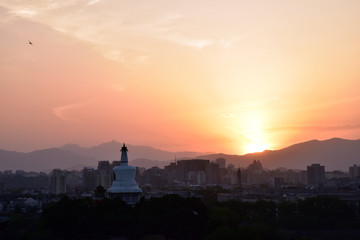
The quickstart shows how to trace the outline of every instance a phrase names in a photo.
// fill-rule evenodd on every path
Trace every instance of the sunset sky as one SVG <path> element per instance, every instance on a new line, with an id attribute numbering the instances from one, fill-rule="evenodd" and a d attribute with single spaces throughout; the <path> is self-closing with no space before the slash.
<path id="1" fill-rule="evenodd" d="M 182 1 L 158 0 L 58 0 L 0 0 L 0 149 L 25 152 L 72 143 L 87 147 L 114 140 L 135 145 L 146 145 L 170 151 L 204 151 L 240 154 L 267 149 L 278 149 L 303 141 L 336 137 L 351 139 L 360 139 L 360 1 L 340 0 L 283 0 L 244 1 L 210 0 Z"/>

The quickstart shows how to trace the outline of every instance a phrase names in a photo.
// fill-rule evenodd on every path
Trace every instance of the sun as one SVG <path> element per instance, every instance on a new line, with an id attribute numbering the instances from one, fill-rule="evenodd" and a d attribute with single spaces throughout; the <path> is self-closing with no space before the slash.
<path id="1" fill-rule="evenodd" d="M 231 125 L 228 127 L 233 135 L 235 141 L 234 147 L 235 151 L 241 152 L 241 154 L 245 154 L 257 152 L 262 152 L 265 150 L 270 150 L 272 146 L 270 136 L 266 130 L 265 123 L 267 119 L 266 115 L 266 111 L 254 110 L 249 111 L 245 111 L 241 113 L 241 116 L 237 117 L 233 117 L 236 115 L 230 114 L 226 115 L 230 121 Z"/>
<path id="2" fill-rule="evenodd" d="M 243 133 L 243 137 L 245 137 L 246 141 L 245 145 L 243 147 L 246 153 L 262 152 L 263 151 L 269 149 L 270 146 L 267 140 L 267 136 L 265 132 L 263 126 L 262 128 L 263 124 L 264 117 L 262 113 L 258 112 L 252 112 L 251 114 L 245 115 L 246 118 L 244 119 L 242 124 L 244 129 Z"/>
<path id="3" fill-rule="evenodd" d="M 269 146 L 267 145 L 269 144 L 263 143 L 250 143 L 245 146 L 245 149 L 246 153 L 263 152 L 261 151 L 267 150 Z"/>

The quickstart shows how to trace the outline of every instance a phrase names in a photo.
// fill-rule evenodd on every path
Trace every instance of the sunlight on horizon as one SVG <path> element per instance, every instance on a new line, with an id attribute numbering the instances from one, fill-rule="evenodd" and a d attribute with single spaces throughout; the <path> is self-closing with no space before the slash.
<path id="1" fill-rule="evenodd" d="M 270 150 L 268 148 L 268 145 L 264 143 L 265 144 L 259 143 L 252 143 L 254 144 L 249 144 L 245 146 L 246 152 L 247 155 L 249 153 L 262 152 L 266 150 Z"/>
<path id="2" fill-rule="evenodd" d="M 239 129 L 240 128 L 244 130 L 240 133 L 245 140 L 242 147 L 245 154 L 250 153 L 257 152 L 261 152 L 270 148 L 270 144 L 268 142 L 268 137 L 266 133 L 263 129 L 264 122 L 267 120 L 266 116 L 263 110 L 259 110 L 255 111 L 254 110 L 244 113 L 241 118 L 239 125 Z"/>

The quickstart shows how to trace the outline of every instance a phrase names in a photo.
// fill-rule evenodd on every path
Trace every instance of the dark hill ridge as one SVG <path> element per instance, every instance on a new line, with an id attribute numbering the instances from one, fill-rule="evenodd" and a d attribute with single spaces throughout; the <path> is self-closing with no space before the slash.
<path id="1" fill-rule="evenodd" d="M 148 159 L 160 161 L 168 161 L 172 160 L 176 158 L 191 158 L 201 154 L 203 154 L 198 152 L 173 152 L 165 151 L 157 149 L 147 146 L 137 146 L 126 144 L 129 151 L 128 155 L 129 161 L 137 159 Z M 62 149 L 73 152 L 81 155 L 93 157 L 99 160 L 109 160 L 111 161 L 120 159 L 120 150 L 123 144 L 113 140 L 113 141 L 101 144 L 97 146 L 86 148 L 81 147 L 75 144 L 68 144 L 60 148 Z"/>
<path id="2" fill-rule="evenodd" d="M 48 172 L 55 168 L 66 169 L 75 169 L 80 170 L 86 166 L 92 166 L 96 167 L 99 160 L 107 160 L 111 162 L 115 160 L 120 160 L 120 150 L 123 144 L 112 140 L 111 142 L 100 144 L 100 145 L 88 148 L 81 147 L 75 144 L 68 144 L 60 148 L 54 148 L 39 150 L 28 153 L 0 150 L 0 171 L 9 170 L 41 171 Z M 186 157 L 194 157 L 200 154 L 199 152 L 169 152 L 145 146 L 135 146 L 126 144 L 130 153 L 128 155 L 131 165 L 149 168 L 153 166 L 157 166 L 162 168 L 175 158 L 180 159 Z"/>
<path id="3" fill-rule="evenodd" d="M 129 150 L 129 159 L 132 165 L 149 168 L 152 165 L 161 167 L 176 159 L 193 158 L 214 160 L 217 158 L 224 158 L 236 167 L 247 167 L 254 160 L 260 160 L 265 168 L 274 169 L 280 167 L 285 167 L 291 169 L 304 169 L 312 163 L 319 163 L 325 166 L 326 171 L 337 170 L 343 170 L 347 171 L 349 166 L 356 164 L 360 165 L 360 140 L 349 140 L 335 138 L 322 141 L 314 140 L 293 145 L 283 149 L 271 151 L 269 150 L 259 153 L 254 153 L 243 155 L 214 154 L 208 155 L 201 155 L 195 152 L 169 152 L 156 149 L 151 147 L 127 145 Z M 120 149 L 123 144 L 114 141 L 89 148 L 85 148 L 72 144 L 68 144 L 61 148 L 55 148 L 40 150 L 28 153 L 15 152 L 0 150 L 0 171 L 21 169 L 27 171 L 49 171 L 54 168 L 67 169 L 80 169 L 84 166 L 92 166 L 96 167 L 99 160 L 107 160 L 111 161 L 120 159 Z"/>
<path id="4" fill-rule="evenodd" d="M 307 166 L 313 163 L 319 163 L 325 166 L 325 171 L 340 170 L 348 171 L 348 167 L 354 164 L 360 165 L 360 140 L 348 140 L 337 138 L 322 141 L 314 140 L 296 144 L 280 150 L 276 150 L 272 151 L 268 150 L 263 152 L 243 155 L 233 155 L 219 154 L 200 156 L 198 157 L 212 160 L 221 157 L 227 159 L 227 163 L 231 163 L 236 166 L 245 167 L 249 165 L 252 161 L 256 159 L 261 161 L 264 167 L 272 169 L 283 167 L 291 169 L 306 169 Z"/>
<path id="5" fill-rule="evenodd" d="M 55 168 L 66 169 L 73 169 L 78 167 L 76 166 L 85 166 L 92 165 L 98 161 L 94 158 L 80 155 L 69 151 L 65 151 L 57 148 L 51 148 L 49 149 L 39 150 L 28 153 L 24 153 L 9 151 L 0 150 L 0 171 L 9 170 L 14 170 L 37 171 L 43 171 L 48 172 Z"/>

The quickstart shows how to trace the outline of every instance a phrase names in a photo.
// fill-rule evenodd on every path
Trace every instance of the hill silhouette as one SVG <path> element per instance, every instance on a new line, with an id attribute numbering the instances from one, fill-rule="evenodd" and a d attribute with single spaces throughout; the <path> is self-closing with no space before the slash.
<path id="1" fill-rule="evenodd" d="M 120 159 L 120 150 L 123 144 L 113 140 L 113 141 L 101 144 L 100 145 L 88 148 L 81 147 L 75 144 L 68 144 L 60 148 L 63 150 L 69 151 L 85 156 L 93 157 L 99 160 L 109 160 L 111 161 Z M 135 146 L 130 144 L 126 144 L 129 151 L 128 155 L 129 161 L 136 159 L 148 159 L 160 161 L 167 161 L 174 160 L 176 156 L 176 158 L 189 158 L 194 157 L 202 153 L 196 152 L 175 152 L 165 151 L 151 147 L 147 146 Z"/>
<path id="2" fill-rule="evenodd" d="M 360 165 L 360 140 L 349 140 L 337 138 L 325 140 L 324 141 L 314 140 L 296 144 L 280 150 L 267 150 L 262 152 L 243 155 L 238 155 L 216 154 L 199 156 L 199 158 L 214 160 L 217 158 L 225 158 L 227 162 L 232 164 L 236 167 L 246 167 L 254 160 L 260 160 L 265 168 L 276 169 L 274 168 L 283 167 L 291 169 L 306 169 L 307 166 L 313 163 L 319 163 L 325 166 L 325 171 L 339 170 L 343 170 L 347 171 L 349 166 L 356 164 Z"/>
<path id="3" fill-rule="evenodd" d="M 130 165 L 138 166 L 148 168 L 154 166 L 162 167 L 168 164 L 175 159 L 189 159 L 193 158 L 213 160 L 217 158 L 226 158 L 227 164 L 231 163 L 236 167 L 246 167 L 254 160 L 260 160 L 265 168 L 274 169 L 280 167 L 284 167 L 290 169 L 306 169 L 307 166 L 313 163 L 319 163 L 325 166 L 326 171 L 339 170 L 347 171 L 349 166 L 356 164 L 360 165 L 360 140 L 349 140 L 337 138 L 322 141 L 314 140 L 296 144 L 280 150 L 268 150 L 258 153 L 253 153 L 242 155 L 231 155 L 222 153 L 218 154 L 208 154 L 206 155 L 194 152 L 173 152 L 165 151 L 145 146 L 138 146 L 128 145 Z M 54 168 L 67 169 L 81 169 L 85 166 L 97 166 L 98 160 L 107 160 L 112 161 L 120 159 L 120 149 L 122 144 L 115 141 L 111 141 L 91 148 L 84 148 L 74 144 L 68 144 L 60 148 L 52 148 L 26 153 L 0 150 L 0 171 L 21 169 L 27 171 L 49 171 Z"/>
<path id="4" fill-rule="evenodd" d="M 91 157 L 85 156 L 80 155 L 69 151 L 65 151 L 57 148 L 51 148 L 49 149 L 39 150 L 28 153 L 24 153 L 11 151 L 0 150 L 0 171 L 9 170 L 41 171 L 48 172 L 55 168 L 64 169 L 80 169 L 84 166 L 92 165 L 97 162 L 97 159 Z"/>
<path id="5" fill-rule="evenodd" d="M 56 168 L 72 170 L 74 169 L 79 170 L 86 166 L 90 166 L 97 167 L 98 161 L 107 160 L 111 162 L 116 160 L 120 160 L 120 150 L 123 144 L 112 140 L 111 142 L 100 144 L 100 145 L 88 148 L 81 147 L 76 144 L 68 144 L 59 148 L 52 148 L 34 151 L 29 153 L 25 153 L 12 151 L 0 150 L 0 171 L 9 170 L 42 171 L 49 172 L 53 169 Z M 173 152 L 165 151 L 146 146 L 135 146 L 127 144 L 129 152 L 128 156 L 130 163 L 134 166 L 149 168 L 153 166 L 157 166 L 162 168 L 176 158 L 179 159 L 186 157 L 190 158 L 200 154 L 199 152 Z"/>

